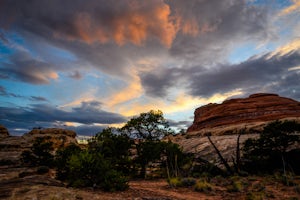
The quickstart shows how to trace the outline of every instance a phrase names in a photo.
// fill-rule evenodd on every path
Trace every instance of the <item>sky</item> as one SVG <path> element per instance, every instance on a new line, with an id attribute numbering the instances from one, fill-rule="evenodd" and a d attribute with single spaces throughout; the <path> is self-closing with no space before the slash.
<path id="1" fill-rule="evenodd" d="M 151 110 L 161 110 L 171 126 L 177 130 L 184 129 L 191 125 L 195 108 L 210 103 L 220 103 L 228 98 L 246 97 L 254 93 L 274 93 L 300 101 L 300 0 L 142 0 L 32 0 L 28 1 L 10 0 L 0 0 L 0 124 L 7 127 L 11 135 L 20 135 L 36 127 L 56 127 L 74 130 L 80 135 L 92 135 L 109 126 L 120 127 L 132 117 Z"/>

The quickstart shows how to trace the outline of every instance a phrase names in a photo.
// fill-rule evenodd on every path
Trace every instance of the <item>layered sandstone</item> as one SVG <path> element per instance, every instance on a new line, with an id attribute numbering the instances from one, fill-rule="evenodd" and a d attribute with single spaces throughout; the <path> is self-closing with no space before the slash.
<path id="1" fill-rule="evenodd" d="M 230 134 L 239 129 L 246 127 L 252 130 L 260 129 L 268 122 L 276 120 L 291 119 L 299 121 L 300 117 L 300 102 L 273 94 L 260 93 L 251 95 L 247 98 L 243 98 L 227 100 L 220 104 L 210 104 L 197 108 L 194 113 L 194 121 L 191 127 L 186 131 L 190 134 L 195 134 L 202 135 L 207 132 L 211 132 L 214 135 L 219 135 Z"/>

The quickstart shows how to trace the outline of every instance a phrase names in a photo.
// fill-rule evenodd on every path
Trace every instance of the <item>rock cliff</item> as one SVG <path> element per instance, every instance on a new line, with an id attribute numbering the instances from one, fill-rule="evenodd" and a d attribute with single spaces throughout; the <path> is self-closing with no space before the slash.
<path id="1" fill-rule="evenodd" d="M 214 135 L 225 135 L 234 133 L 234 131 L 245 127 L 253 132 L 256 130 L 261 129 L 267 122 L 284 119 L 289 119 L 300 120 L 300 102 L 273 94 L 260 93 L 251 95 L 247 98 L 243 98 L 227 100 L 220 104 L 210 104 L 197 108 L 194 113 L 194 121 L 191 127 L 188 128 L 187 133 L 193 135 L 202 135 L 208 131 Z"/>

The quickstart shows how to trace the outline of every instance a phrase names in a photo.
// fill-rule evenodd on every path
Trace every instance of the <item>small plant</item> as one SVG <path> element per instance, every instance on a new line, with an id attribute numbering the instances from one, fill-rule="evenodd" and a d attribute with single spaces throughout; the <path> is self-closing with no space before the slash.
<path id="1" fill-rule="evenodd" d="M 213 188 L 211 184 L 205 181 L 197 181 L 197 182 L 194 187 L 194 190 L 198 192 L 209 192 L 213 190 Z"/>
<path id="2" fill-rule="evenodd" d="M 178 187 L 182 186 L 182 184 L 181 180 L 177 177 L 176 178 L 172 178 L 168 179 L 169 186 L 172 187 Z"/>
<path id="3" fill-rule="evenodd" d="M 244 188 L 244 187 L 241 181 L 233 181 L 232 184 L 227 187 L 227 191 L 230 192 L 241 192 Z"/>
<path id="4" fill-rule="evenodd" d="M 245 198 L 247 200 L 263 200 L 265 196 L 263 195 L 265 194 L 259 193 L 250 192 L 248 193 L 247 194 Z"/>

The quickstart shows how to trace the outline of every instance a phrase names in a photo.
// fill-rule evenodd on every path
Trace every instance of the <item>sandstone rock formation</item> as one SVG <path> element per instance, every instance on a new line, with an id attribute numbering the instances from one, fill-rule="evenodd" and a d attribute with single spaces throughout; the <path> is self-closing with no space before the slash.
<path id="1" fill-rule="evenodd" d="M 4 126 L 0 125 L 0 139 L 3 138 L 5 138 L 9 136 L 9 132 L 8 131 Z"/>
<path id="2" fill-rule="evenodd" d="M 253 132 L 260 129 L 268 122 L 276 120 L 287 119 L 300 120 L 300 102 L 273 94 L 260 93 L 251 95 L 247 98 L 233 99 L 224 101 L 222 104 L 210 104 L 197 108 L 194 113 L 194 121 L 191 127 L 187 130 L 188 134 L 195 135 L 202 135 L 207 132 L 217 135 L 232 134 L 234 131 L 245 127 Z"/>
<path id="3" fill-rule="evenodd" d="M 64 146 L 64 147 L 71 143 L 77 143 L 76 138 L 76 133 L 73 131 L 64 129 L 52 128 L 47 128 L 45 129 L 34 129 L 28 133 L 24 134 L 23 136 L 26 140 L 31 141 L 38 137 L 43 137 L 47 139 L 49 141 L 53 142 L 53 145 L 55 149 Z"/>
<path id="4" fill-rule="evenodd" d="M 47 129 L 35 129 L 27 133 L 22 136 L 11 136 L 0 139 L 0 168 L 3 172 L 5 168 L 20 167 L 21 163 L 20 164 L 21 153 L 26 150 L 30 150 L 34 141 L 38 137 L 42 137 L 53 143 L 54 150 L 56 150 L 60 147 L 66 146 L 71 143 L 77 144 L 76 138 L 76 134 L 74 131 L 52 128 Z M 3 174 L 0 173 L 0 179 Z M 6 130 L 5 128 L 2 130 Z"/>

